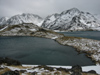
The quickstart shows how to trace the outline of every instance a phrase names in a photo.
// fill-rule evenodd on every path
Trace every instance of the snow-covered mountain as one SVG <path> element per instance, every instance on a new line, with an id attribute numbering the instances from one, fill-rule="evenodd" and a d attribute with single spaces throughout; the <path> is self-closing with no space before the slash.
<path id="1" fill-rule="evenodd" d="M 47 28 L 54 30 L 61 30 L 64 31 L 62 30 L 70 31 L 85 30 L 93 30 L 95 28 L 96 29 L 97 28 L 98 30 L 98 26 L 100 31 L 100 23 L 97 18 L 88 12 L 83 12 L 77 9 L 78 8 L 73 8 L 62 12 L 61 14 L 56 14 L 58 13 L 51 15 L 50 15 L 47 17 L 46 18 L 43 23 L 42 26 L 42 27 Z"/>
<path id="2" fill-rule="evenodd" d="M 9 18 L 4 17 L 0 19 L 0 25 L 3 25 L 1 26 L 0 27 L 0 29 L 7 25 L 15 25 L 25 23 L 32 23 L 36 25 L 40 26 L 44 28 L 52 29 L 53 30 L 68 31 L 72 31 L 87 30 L 99 30 L 100 32 L 100 15 L 93 15 L 88 12 L 84 12 L 77 9 L 77 8 L 74 8 L 64 11 L 61 13 L 60 14 L 56 13 L 48 16 L 44 19 L 43 19 L 37 15 L 28 13 L 24 13 L 20 15 L 16 15 L 11 17 L 12 18 L 7 19 Z"/>
<path id="3" fill-rule="evenodd" d="M 6 17 L 2 17 L 0 20 L 0 25 L 6 24 L 4 23 L 9 19 Z"/>
<path id="4" fill-rule="evenodd" d="M 28 13 L 24 13 L 20 15 L 17 15 L 13 16 L 7 20 L 3 21 L 4 22 L 0 21 L 0 23 L 3 25 L 15 25 L 25 23 L 32 23 L 36 25 L 42 25 L 40 23 L 44 22 L 43 21 L 43 19 L 37 15 Z"/>

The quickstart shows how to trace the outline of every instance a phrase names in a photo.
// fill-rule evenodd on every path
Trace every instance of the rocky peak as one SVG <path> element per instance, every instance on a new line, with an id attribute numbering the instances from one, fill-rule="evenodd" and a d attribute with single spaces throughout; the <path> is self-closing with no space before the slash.
<path id="1" fill-rule="evenodd" d="M 65 14 L 69 14 L 80 13 L 80 10 L 76 8 L 71 8 L 71 9 L 64 11 L 61 13 L 62 15 Z"/>
<path id="2" fill-rule="evenodd" d="M 26 16 L 27 17 L 32 16 L 42 19 L 41 17 L 35 14 L 29 13 L 23 13 L 20 15 L 25 17 Z"/>

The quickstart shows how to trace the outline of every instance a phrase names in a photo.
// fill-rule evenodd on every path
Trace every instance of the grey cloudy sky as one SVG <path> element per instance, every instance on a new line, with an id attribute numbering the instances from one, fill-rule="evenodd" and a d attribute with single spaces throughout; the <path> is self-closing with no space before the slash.
<path id="1" fill-rule="evenodd" d="M 100 0 L 0 0 L 0 17 L 6 16 L 9 17 L 17 14 L 26 13 L 31 13 L 36 14 L 42 17 L 46 17 L 48 15 L 55 13 L 59 13 L 65 10 L 75 7 L 82 11 L 86 11 L 94 14 L 100 14 Z"/>

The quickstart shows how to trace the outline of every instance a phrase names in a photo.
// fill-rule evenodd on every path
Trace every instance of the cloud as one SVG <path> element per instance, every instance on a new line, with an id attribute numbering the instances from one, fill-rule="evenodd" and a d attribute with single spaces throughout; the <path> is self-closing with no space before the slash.
<path id="1" fill-rule="evenodd" d="M 91 13 L 99 14 L 100 12 L 99 8 L 100 6 L 100 0 L 0 0 L 0 17 L 7 16 L 9 17 L 17 14 L 26 13 L 31 13 L 39 15 L 43 17 L 47 17 L 45 16 L 55 13 L 59 13 L 65 10 L 75 7 L 83 11 L 87 11 Z"/>

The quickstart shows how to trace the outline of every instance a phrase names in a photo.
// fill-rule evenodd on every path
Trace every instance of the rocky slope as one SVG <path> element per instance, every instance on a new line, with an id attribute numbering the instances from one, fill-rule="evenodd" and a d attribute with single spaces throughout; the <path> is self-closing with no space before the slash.
<path id="1" fill-rule="evenodd" d="M 0 25 L 13 25 L 25 23 L 32 23 L 36 25 L 41 25 L 39 24 L 43 22 L 43 19 L 37 15 L 28 13 L 24 13 L 20 15 L 18 15 L 12 16 L 12 17 L 8 19 L 4 18 L 1 18 L 0 23 Z M 3 20 L 2 21 L 2 19 L 3 19 Z"/>
<path id="2" fill-rule="evenodd" d="M 41 28 L 42 27 L 38 27 L 38 26 L 31 23 L 22 23 L 24 24 L 12 25 L 6 26 L 0 30 L 0 36 L 33 36 L 42 37 L 54 39 L 58 37 L 63 37 L 63 35 L 49 30 Z"/>
<path id="3" fill-rule="evenodd" d="M 42 27 L 47 28 L 54 30 L 67 31 L 72 31 L 87 30 L 91 30 L 95 29 L 95 31 L 97 27 L 97 30 L 100 30 L 100 23 L 96 17 L 88 12 L 84 12 L 77 9 L 77 8 L 73 8 L 62 12 L 61 14 L 56 14 L 58 13 L 49 16 L 45 19 L 42 25 Z"/>

